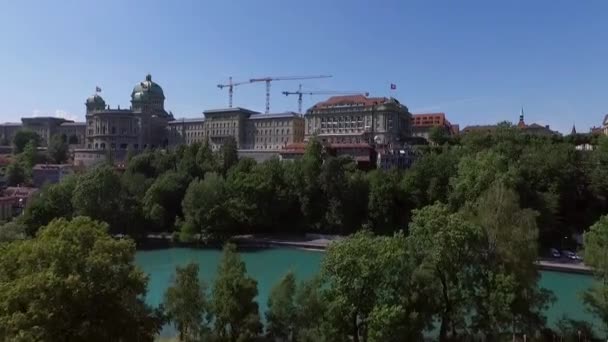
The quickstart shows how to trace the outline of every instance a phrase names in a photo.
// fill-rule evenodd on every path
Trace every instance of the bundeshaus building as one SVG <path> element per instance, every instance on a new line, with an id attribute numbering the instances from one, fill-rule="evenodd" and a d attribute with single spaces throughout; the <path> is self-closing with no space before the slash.
<path id="1" fill-rule="evenodd" d="M 130 149 L 135 153 L 145 149 L 166 148 L 169 144 L 167 130 L 168 123 L 173 120 L 172 114 L 166 111 L 164 107 L 165 96 L 163 90 L 157 83 L 153 82 L 150 74 L 144 80 L 135 85 L 131 93 L 131 107 L 127 109 L 111 108 L 97 92 L 86 100 L 86 140 L 84 148 L 76 149 L 74 155 L 75 164 L 90 165 L 95 164 L 106 159 L 109 154 L 117 160 L 123 160 Z"/>

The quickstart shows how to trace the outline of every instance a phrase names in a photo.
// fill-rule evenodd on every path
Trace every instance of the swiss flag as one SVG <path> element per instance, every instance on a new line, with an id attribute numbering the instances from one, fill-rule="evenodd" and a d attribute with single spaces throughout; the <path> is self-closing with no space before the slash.
<path id="1" fill-rule="evenodd" d="M 391 83 L 390 85 L 390 89 L 392 90 L 396 90 L 397 87 L 396 84 Z"/>

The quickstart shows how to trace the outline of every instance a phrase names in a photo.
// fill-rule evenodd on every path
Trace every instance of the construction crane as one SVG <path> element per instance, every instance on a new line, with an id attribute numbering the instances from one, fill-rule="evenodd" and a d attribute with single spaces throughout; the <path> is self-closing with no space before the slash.
<path id="1" fill-rule="evenodd" d="M 271 81 L 295 80 L 313 79 L 324 78 L 328 78 L 333 77 L 330 75 L 320 75 L 316 76 L 298 76 L 276 77 L 254 78 L 249 80 L 250 83 L 259 82 L 266 82 L 266 109 L 265 113 L 268 114 L 270 110 L 270 85 Z"/>
<path id="2" fill-rule="evenodd" d="M 229 100 L 229 108 L 232 108 L 234 87 L 244 84 L 248 84 L 253 82 L 249 81 L 246 81 L 233 83 L 232 81 L 232 77 L 229 77 L 229 80 L 227 84 L 218 84 L 217 87 L 221 89 L 222 89 L 226 87 L 228 88 Z"/>
<path id="3" fill-rule="evenodd" d="M 298 91 L 291 92 L 289 91 L 283 91 L 282 93 L 287 96 L 292 95 L 298 95 L 298 110 L 301 115 L 302 113 L 302 102 L 304 94 L 309 95 L 362 95 L 367 96 L 370 94 L 367 92 L 358 92 L 352 91 L 354 92 L 342 91 L 307 91 L 309 90 L 303 91 L 300 83 Z"/>

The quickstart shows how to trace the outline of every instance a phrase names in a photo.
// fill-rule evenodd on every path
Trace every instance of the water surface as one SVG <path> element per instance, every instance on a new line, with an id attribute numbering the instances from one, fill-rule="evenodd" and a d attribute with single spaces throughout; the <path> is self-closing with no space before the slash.
<path id="1" fill-rule="evenodd" d="M 262 317 L 267 307 L 267 301 L 270 290 L 289 270 L 293 271 L 298 280 L 310 278 L 318 272 L 324 252 L 303 250 L 291 248 L 271 248 L 252 251 L 241 251 L 240 254 L 246 265 L 248 273 L 257 280 L 259 294 L 257 299 Z M 149 304 L 155 306 L 161 303 L 164 292 L 170 283 L 176 266 L 186 264 L 192 261 L 197 262 L 200 266 L 200 277 L 210 286 L 215 278 L 215 274 L 222 251 L 209 249 L 171 248 L 162 250 L 138 251 L 136 255 L 136 262 L 150 277 L 146 299 Z M 592 285 L 593 280 L 592 276 L 548 271 L 541 271 L 540 286 L 552 290 L 557 299 L 546 313 L 550 325 L 554 325 L 563 315 L 568 315 L 570 318 L 592 322 L 596 331 L 600 331 L 600 322 L 586 311 L 580 298 L 580 293 Z M 161 335 L 171 335 L 174 331 L 170 328 L 166 328 Z"/>

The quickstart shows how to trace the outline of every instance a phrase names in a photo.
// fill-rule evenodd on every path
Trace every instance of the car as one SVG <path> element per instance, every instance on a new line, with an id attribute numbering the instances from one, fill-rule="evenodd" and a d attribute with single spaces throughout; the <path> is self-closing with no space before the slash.
<path id="1" fill-rule="evenodd" d="M 561 258 L 561 254 L 557 249 L 553 248 L 551 248 L 550 251 L 551 256 L 554 258 Z"/>
<path id="2" fill-rule="evenodd" d="M 576 260 L 576 253 L 573 252 L 568 250 L 563 250 L 562 253 L 565 257 L 571 260 Z"/>

